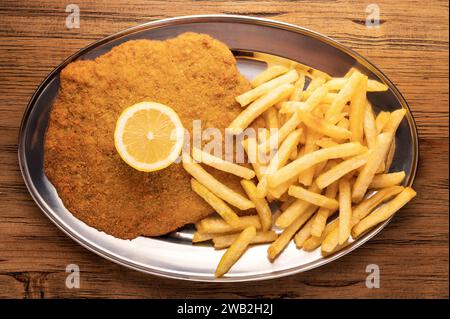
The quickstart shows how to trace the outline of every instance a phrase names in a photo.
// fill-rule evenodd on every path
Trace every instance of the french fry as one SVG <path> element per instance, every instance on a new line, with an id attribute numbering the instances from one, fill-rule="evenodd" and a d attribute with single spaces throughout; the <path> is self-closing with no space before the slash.
<path id="1" fill-rule="evenodd" d="M 247 155 L 248 159 L 248 160 L 251 164 L 256 175 L 259 180 L 261 179 L 263 175 L 262 173 L 265 169 L 264 165 L 261 164 L 258 147 L 258 143 L 255 138 L 249 138 L 242 141 L 242 145 Z"/>
<path id="2" fill-rule="evenodd" d="M 280 129 L 270 136 L 269 140 L 259 145 L 259 147 L 263 152 L 268 153 L 272 149 L 277 148 L 291 132 L 295 130 L 300 123 L 300 119 L 297 113 L 293 113 L 286 123 L 284 123 Z"/>
<path id="3" fill-rule="evenodd" d="M 260 180 L 257 187 L 257 196 L 260 198 L 265 197 L 268 191 L 267 178 L 281 167 L 285 165 L 288 160 L 293 149 L 296 148 L 300 140 L 300 137 L 302 133 L 302 129 L 298 129 L 289 134 L 287 138 L 283 142 L 278 150 L 271 160 L 267 168 L 264 176 Z"/>
<path id="4" fill-rule="evenodd" d="M 334 141 L 330 138 L 329 137 L 325 137 L 320 139 L 315 142 L 320 148 L 326 148 L 335 146 L 339 145 L 338 143 Z"/>
<path id="5" fill-rule="evenodd" d="M 330 80 L 332 77 L 328 74 L 327 73 L 317 69 L 311 68 L 309 71 L 313 79 L 318 78 L 322 78 L 326 80 Z"/>
<path id="6" fill-rule="evenodd" d="M 236 97 L 236 101 L 242 106 L 245 106 L 256 100 L 261 97 L 271 92 L 277 90 L 275 89 L 281 86 L 285 86 L 287 84 L 295 82 L 298 78 L 298 74 L 295 70 L 291 70 L 285 74 L 275 78 L 258 86 L 253 89 L 242 94 Z M 293 93 L 289 92 L 288 97 Z"/>
<path id="7" fill-rule="evenodd" d="M 403 191 L 405 187 L 399 186 L 391 186 L 393 187 L 388 187 L 380 190 L 373 195 L 368 198 L 364 200 L 355 207 L 352 208 L 352 226 L 358 223 L 361 219 L 365 217 L 374 209 L 383 202 L 389 199 Z"/>
<path id="8" fill-rule="evenodd" d="M 357 142 L 362 143 L 364 134 L 364 119 L 366 108 L 366 104 L 367 76 L 363 76 L 355 93 L 350 100 L 350 117 L 349 115 L 350 123 L 350 130 L 352 133 L 351 142 Z"/>
<path id="9" fill-rule="evenodd" d="M 327 220 L 336 210 L 337 209 L 331 210 L 322 207 L 318 211 L 314 217 L 312 226 L 311 231 L 311 235 L 318 237 L 321 236 L 324 229 L 326 225 Z M 335 182 L 330 185 L 327 188 L 325 192 L 325 196 L 329 198 L 336 198 L 337 193 L 338 189 L 338 182 Z"/>
<path id="10" fill-rule="evenodd" d="M 348 80 L 348 78 L 332 78 L 325 84 L 330 91 L 338 91 L 342 89 L 347 82 Z"/>
<path id="11" fill-rule="evenodd" d="M 401 172 L 396 172 L 384 174 L 376 175 L 369 186 L 370 189 L 376 189 L 388 187 L 396 185 L 398 185 L 402 182 L 405 177 L 405 172 L 403 171 L 399 171 Z"/>
<path id="12" fill-rule="evenodd" d="M 336 122 L 337 122 L 344 118 L 349 116 L 350 108 L 350 103 L 346 104 L 342 110 L 342 112 L 338 114 L 338 116 L 336 118 Z M 326 110 L 325 108 L 324 113 L 325 115 Z M 348 125 L 347 128 L 349 127 Z"/>
<path id="13" fill-rule="evenodd" d="M 301 101 L 295 100 L 290 100 L 283 102 L 279 103 L 280 109 L 280 113 L 292 113 L 298 109 L 310 111 L 317 107 L 323 103 L 327 103 L 323 100 L 331 101 L 334 98 L 336 94 L 331 94 L 331 96 L 328 96 L 328 91 L 325 86 L 319 86 L 316 90 L 312 91 L 302 91 Z"/>
<path id="14" fill-rule="evenodd" d="M 269 141 L 264 144 L 260 145 L 261 149 L 266 151 L 266 153 L 270 151 L 271 147 L 277 147 L 289 133 L 293 131 L 301 122 L 299 114 L 293 113 L 289 119 L 276 133 L 272 135 Z M 304 105 L 305 110 L 309 112 L 313 110 L 317 105 L 319 105 L 324 96 L 327 94 L 327 90 L 323 85 L 313 92 L 311 96 L 307 100 Z"/>
<path id="15" fill-rule="evenodd" d="M 283 202 L 289 199 L 290 198 L 292 197 L 290 196 L 286 193 L 284 193 L 278 198 L 280 202 Z"/>
<path id="16" fill-rule="evenodd" d="M 336 125 L 337 128 L 343 129 L 348 131 L 350 136 L 348 139 L 344 138 L 333 138 L 335 142 L 336 141 L 339 144 L 345 143 L 346 141 L 351 139 L 352 134 L 349 130 L 349 127 L 350 123 L 347 117 L 348 115 L 348 113 L 347 112 L 343 112 L 337 116 L 338 121 Z"/>
<path id="17" fill-rule="evenodd" d="M 297 180 L 297 179 L 296 175 L 289 180 L 284 183 L 283 183 L 275 188 L 269 188 L 269 194 L 273 195 L 275 198 L 280 199 L 287 192 L 289 187 L 294 184 Z"/>
<path id="18" fill-rule="evenodd" d="M 238 215 L 221 199 L 215 195 L 204 186 L 194 179 L 191 179 L 191 186 L 192 190 L 205 200 L 229 225 L 235 228 L 239 226 L 240 220 Z"/>
<path id="19" fill-rule="evenodd" d="M 290 101 L 281 102 L 279 112 L 282 114 L 287 114 L 294 113 L 298 110 L 305 110 L 307 105 L 306 106 L 306 102 L 302 102 L 289 100 Z"/>
<path id="20" fill-rule="evenodd" d="M 325 84 L 326 80 L 325 78 L 321 77 L 315 77 L 317 78 L 313 78 L 309 84 L 306 89 L 307 92 L 313 92 L 317 89 Z"/>
<path id="21" fill-rule="evenodd" d="M 396 147 L 396 141 L 394 137 L 393 140 L 391 144 L 390 149 L 388 153 L 387 158 L 385 162 L 385 172 L 388 172 L 389 170 L 395 155 Z"/>
<path id="22" fill-rule="evenodd" d="M 249 138 L 247 139 L 242 141 L 242 143 L 243 147 L 247 154 L 248 159 L 249 161 L 252 165 L 258 180 L 260 180 L 264 177 L 263 172 L 268 168 L 261 164 L 259 157 L 260 159 L 260 153 L 258 148 L 258 144 L 255 138 Z M 274 199 L 272 194 L 270 192 L 267 196 L 267 200 L 271 201 Z"/>
<path id="23" fill-rule="evenodd" d="M 260 97 L 253 102 L 236 117 L 227 128 L 227 132 L 236 135 L 242 133 L 244 129 L 248 127 L 254 120 L 269 108 L 275 104 L 291 95 L 294 89 L 294 86 L 290 84 L 283 84 L 278 86 L 264 95 Z"/>
<path id="24" fill-rule="evenodd" d="M 294 91 L 289 99 L 291 101 L 300 101 L 302 96 L 302 92 L 304 91 L 305 83 L 306 78 L 304 73 L 300 73 L 299 78 L 294 84 Z"/>
<path id="25" fill-rule="evenodd" d="M 280 112 L 281 106 L 286 102 L 281 102 L 275 105 L 275 106 L 278 110 L 278 115 L 279 127 L 282 127 L 287 121 L 290 118 L 291 114 L 284 113 Z"/>
<path id="26" fill-rule="evenodd" d="M 221 233 L 217 234 L 209 233 L 202 233 L 198 231 L 194 232 L 194 234 L 192 237 L 192 243 L 194 244 L 203 242 L 211 240 L 214 238 L 224 236 L 228 236 L 239 235 L 236 233 L 240 232 L 240 230 L 236 230 L 230 233 Z"/>
<path id="27" fill-rule="evenodd" d="M 385 159 L 391 143 L 393 136 L 391 133 L 383 133 L 377 136 L 376 144 L 370 153 L 369 158 L 367 162 L 358 176 L 353 186 L 352 195 L 352 201 L 356 203 L 360 202 L 362 199 L 374 177 L 377 170 L 380 165 Z"/>
<path id="28" fill-rule="evenodd" d="M 277 111 L 275 107 L 272 106 L 263 113 L 264 121 L 265 119 L 266 127 L 267 129 L 274 128 L 278 129 L 279 128 L 279 124 Z"/>
<path id="29" fill-rule="evenodd" d="M 387 155 L 389 154 L 386 154 L 386 156 L 385 160 L 382 161 L 376 172 L 376 174 L 380 174 L 385 172 L 386 163 L 387 159 Z M 391 144 L 392 146 L 392 143 Z M 389 153 L 389 150 L 388 151 Z"/>
<path id="30" fill-rule="evenodd" d="M 357 224 L 353 227 L 352 232 L 352 236 L 355 238 L 359 237 L 360 235 L 372 227 L 384 221 L 390 217 L 412 199 L 416 196 L 416 192 L 411 188 L 407 187 L 399 194 L 393 199 L 377 209 L 364 218 Z"/>
<path id="31" fill-rule="evenodd" d="M 219 236 L 212 238 L 212 240 L 214 244 L 214 248 L 217 249 L 222 249 L 230 247 L 239 235 L 240 234 L 228 234 L 230 235 L 225 235 Z M 267 243 L 275 241 L 278 236 L 274 231 L 263 231 L 261 232 L 257 232 L 255 237 L 251 240 L 250 244 L 260 244 Z"/>
<path id="32" fill-rule="evenodd" d="M 305 155 L 293 161 L 280 169 L 274 174 L 268 177 L 268 181 L 269 187 L 274 188 L 289 180 L 294 176 L 298 176 L 300 173 L 308 168 L 326 160 L 337 158 L 348 157 L 356 155 L 365 152 L 367 148 L 358 143 L 352 142 L 332 147 L 321 149 Z"/>
<path id="33" fill-rule="evenodd" d="M 322 243 L 321 249 L 323 253 L 330 253 L 338 246 L 339 242 L 339 225 L 338 227 L 334 229 L 324 236 Z"/>
<path id="34" fill-rule="evenodd" d="M 371 104 L 367 102 L 364 115 L 364 133 L 369 149 L 371 149 L 375 146 L 376 142 L 377 133 L 375 120 L 372 109 Z"/>
<path id="35" fill-rule="evenodd" d="M 195 243 L 202 242 L 210 240 L 215 236 L 217 236 L 217 234 L 202 233 L 197 231 L 193 233 L 192 243 Z"/>
<path id="36" fill-rule="evenodd" d="M 325 115 L 325 119 L 333 124 L 337 123 L 336 117 L 341 113 L 346 103 L 350 101 L 357 87 L 363 76 L 360 72 L 354 72 L 348 79 L 344 86 L 339 92 L 336 98 L 332 103 L 327 111 Z"/>
<path id="37" fill-rule="evenodd" d="M 294 244 L 295 242 L 297 248 L 302 248 L 304 243 L 311 235 L 311 228 L 314 221 L 314 218 L 317 213 L 315 215 L 310 218 L 306 224 L 302 227 L 301 228 L 294 237 Z"/>
<path id="38" fill-rule="evenodd" d="M 281 212 L 285 211 L 296 199 L 294 197 L 290 197 L 289 195 L 289 198 L 281 204 L 280 209 Z"/>
<path id="39" fill-rule="evenodd" d="M 264 127 L 265 128 L 258 128 L 258 130 L 257 139 L 258 143 L 264 143 L 270 138 L 271 132 L 270 134 L 270 129 L 268 129 Z"/>
<path id="40" fill-rule="evenodd" d="M 306 251 L 312 251 L 319 247 L 322 243 L 325 238 L 328 234 L 336 229 L 338 229 L 339 223 L 339 219 L 337 218 L 332 221 L 328 224 L 326 226 L 323 232 L 320 236 L 312 236 L 307 239 L 304 243 L 303 248 Z"/>
<path id="41" fill-rule="evenodd" d="M 300 144 L 305 144 L 306 142 L 306 134 L 302 134 L 302 136 L 300 136 Z M 306 126 L 302 123 L 300 123 L 297 127 L 300 129 L 302 129 L 302 132 L 305 133 L 306 131 Z M 300 153 L 300 146 L 299 144 L 297 158 Z"/>
<path id="42" fill-rule="evenodd" d="M 350 235 L 351 231 L 352 208 L 351 203 L 351 186 L 349 180 L 344 178 L 339 181 L 339 244 L 344 244 L 348 239 Z"/>
<path id="43" fill-rule="evenodd" d="M 256 230 L 254 226 L 250 226 L 243 230 L 241 234 L 236 238 L 228 249 L 222 257 L 216 269 L 215 274 L 216 277 L 221 277 L 228 272 L 231 268 L 242 255 L 245 251 L 249 245 L 256 236 Z"/>
<path id="44" fill-rule="evenodd" d="M 307 102 L 290 101 L 280 102 L 280 107 L 279 112 L 283 114 L 289 114 L 294 113 L 299 110 L 307 111 L 306 107 L 309 106 L 305 103 Z M 325 111 L 329 106 L 330 105 L 325 103 L 321 103 L 315 107 L 313 111 L 319 113 L 323 115 Z M 345 113 L 341 113 L 342 115 L 346 115 Z"/>
<path id="45" fill-rule="evenodd" d="M 302 187 L 298 186 L 290 186 L 288 192 L 289 195 L 308 202 L 314 205 L 332 210 L 339 208 L 339 203 L 333 198 L 327 197 L 318 193 L 312 192 L 307 190 Z"/>
<path id="46" fill-rule="evenodd" d="M 241 180 L 241 184 L 248 197 L 252 200 L 255 205 L 258 214 L 260 218 L 263 231 L 267 231 L 271 227 L 272 223 L 272 213 L 270 208 L 268 204 L 264 198 L 258 198 L 256 186 L 254 185 L 252 181 L 246 180 Z"/>
<path id="47" fill-rule="evenodd" d="M 306 141 L 305 145 L 303 149 L 303 156 L 317 150 L 318 148 L 315 142 L 320 136 L 320 134 L 314 131 L 310 130 L 306 130 Z M 316 165 L 312 166 L 300 174 L 298 179 L 299 183 L 304 185 L 305 186 L 310 186 L 312 183 L 312 178 L 313 180 Z"/>
<path id="48" fill-rule="evenodd" d="M 292 151 L 289 157 L 290 160 L 295 160 L 298 156 L 298 149 L 296 146 Z M 301 140 L 301 137 L 300 138 Z"/>
<path id="49" fill-rule="evenodd" d="M 195 161 L 202 163 L 228 173 L 241 177 L 245 179 L 251 179 L 255 176 L 255 172 L 247 167 L 241 166 L 231 162 L 227 161 L 203 151 L 193 146 L 192 152 L 192 156 Z"/>
<path id="50" fill-rule="evenodd" d="M 310 129 L 322 134 L 333 138 L 342 139 L 351 139 L 352 133 L 346 129 L 336 126 L 330 123 L 323 119 L 321 119 L 311 114 L 301 110 L 298 110 L 297 113 L 304 124 Z"/>
<path id="51" fill-rule="evenodd" d="M 395 134 L 406 113 L 406 109 L 400 109 L 393 111 L 390 115 L 390 120 L 388 124 L 383 128 L 383 132 L 392 133 L 395 137 Z"/>
<path id="52" fill-rule="evenodd" d="M 329 92 L 327 93 L 322 98 L 321 96 L 320 103 L 331 104 L 336 99 L 338 94 L 336 93 Z M 307 101 L 313 94 L 313 93 L 308 91 L 304 91 L 302 94 L 302 101 Z M 324 89 L 326 89 L 327 90 L 325 86 Z"/>
<path id="53" fill-rule="evenodd" d="M 333 78 L 329 80 L 326 84 L 327 88 L 331 91 L 338 91 L 342 89 L 346 83 L 347 82 L 347 78 L 343 77 L 345 78 Z M 388 86 L 376 80 L 370 79 L 367 84 L 367 92 L 379 92 L 386 91 L 388 90 Z M 355 71 L 353 70 L 352 74 Z"/>
<path id="54" fill-rule="evenodd" d="M 220 182 L 202 168 L 199 164 L 194 162 L 188 154 L 183 154 L 183 168 L 200 183 L 203 185 L 218 197 L 232 205 L 242 210 L 247 210 L 256 206 L 249 200 Z"/>
<path id="55" fill-rule="evenodd" d="M 281 65 L 274 65 L 269 67 L 252 79 L 251 84 L 253 88 L 254 88 L 259 86 L 266 82 L 283 74 L 288 72 L 290 70 L 286 67 Z"/>
<path id="56" fill-rule="evenodd" d="M 304 91 L 304 93 L 307 97 L 305 101 L 305 111 L 311 112 L 312 111 L 321 103 L 325 101 L 323 100 L 327 97 L 328 93 L 328 92 L 327 88 L 323 85 L 312 91 Z"/>
<path id="57" fill-rule="evenodd" d="M 338 164 L 329 170 L 323 173 L 317 177 L 316 182 L 320 189 L 322 189 L 333 183 L 352 171 L 366 164 L 368 160 L 370 151 L 360 155 L 350 158 Z"/>
<path id="58" fill-rule="evenodd" d="M 382 131 L 387 133 L 391 133 L 393 136 L 392 142 L 386 159 L 380 166 L 377 173 L 384 172 L 388 171 L 390 167 L 395 154 L 395 135 L 399 126 L 403 119 L 406 113 L 406 109 L 399 109 L 401 110 L 396 110 L 390 114 L 389 118 L 389 122 L 384 126 Z"/>
<path id="59" fill-rule="evenodd" d="M 399 186 L 405 178 L 405 172 L 388 173 L 395 151 L 395 138 L 396 132 L 406 113 L 404 108 L 391 113 L 382 111 L 375 117 L 372 107 L 367 98 L 367 92 L 379 92 L 388 90 L 388 86 L 378 81 L 370 79 L 355 68 L 351 68 L 344 77 L 334 78 L 322 71 L 282 58 L 268 59 L 268 68 L 255 77 L 251 82 L 253 89 L 235 98 L 245 108 L 230 124 L 226 132 L 235 135 L 242 133 L 249 126 L 260 128 L 265 125 L 264 132 L 258 131 L 258 139 L 251 137 L 241 141 L 254 170 L 221 159 L 194 147 L 192 158 L 215 168 L 242 177 L 241 184 L 248 198 L 228 188 L 183 154 L 183 167 L 194 177 L 191 181 L 192 189 L 214 208 L 221 217 L 209 217 L 198 222 L 191 242 L 196 243 L 212 240 L 216 249 L 228 248 L 214 273 L 218 278 L 226 274 L 251 244 L 271 243 L 268 249 L 269 260 L 273 262 L 293 238 L 297 247 L 311 252 L 321 245 L 324 254 L 336 251 L 346 245 L 351 235 L 356 238 L 372 227 L 388 218 L 415 196 L 415 192 L 410 188 Z M 228 204 L 243 210 L 255 207 L 258 215 L 239 217 Z M 280 206 L 273 216 L 268 201 L 279 199 Z M 271 230 L 272 226 L 284 229 L 279 236 Z M 338 210 L 340 215 L 329 223 L 330 217 Z M 258 184 L 250 180 L 256 176 Z M 264 53 L 260 58 L 268 58 Z"/>
<path id="60" fill-rule="evenodd" d="M 201 220 L 195 224 L 197 231 L 201 233 L 216 234 L 221 234 L 232 233 L 244 230 L 246 227 L 253 226 L 258 230 L 261 229 L 261 224 L 260 219 L 258 215 L 251 215 L 239 217 L 240 222 L 238 227 L 233 227 L 227 223 L 221 218 L 213 217 L 209 217 Z"/>
<path id="61" fill-rule="evenodd" d="M 329 108 L 330 104 L 324 103 L 322 102 L 313 110 L 313 114 L 320 117 L 321 118 L 323 118 L 325 114 L 327 109 Z M 340 114 L 343 114 L 348 115 L 348 111 L 347 113 L 345 113 L 344 112 Z"/>
<path id="62" fill-rule="evenodd" d="M 282 228 L 286 228 L 294 222 L 298 217 L 304 213 L 311 204 L 309 202 L 299 199 L 297 199 L 287 208 L 282 212 L 275 222 L 275 226 Z M 320 190 L 315 183 L 309 188 L 309 192 L 319 192 Z"/>
<path id="63" fill-rule="evenodd" d="M 304 251 L 311 252 L 313 251 L 321 245 L 323 239 L 322 237 L 310 236 L 304 243 L 302 248 L 303 248 Z"/>
<path id="64" fill-rule="evenodd" d="M 310 76 L 308 72 L 312 69 L 311 67 L 304 64 L 298 62 L 294 62 L 290 67 L 295 69 L 296 70 L 301 74 L 305 74 L 303 75 L 310 77 Z"/>
<path id="65" fill-rule="evenodd" d="M 336 125 L 337 127 L 342 128 L 348 130 L 350 125 L 349 119 L 347 119 L 348 113 L 344 112 L 338 116 L 339 121 Z"/>
<path id="66" fill-rule="evenodd" d="M 375 123 L 377 134 L 380 134 L 383 130 L 390 120 L 390 113 L 385 111 L 382 111 L 376 116 Z"/>
<path id="67" fill-rule="evenodd" d="M 322 173 L 328 165 L 329 161 L 324 161 L 320 163 L 315 165 L 314 174 L 314 176 L 312 177 L 316 178 L 320 175 L 322 174 Z"/>
<path id="68" fill-rule="evenodd" d="M 309 218 L 313 215 L 317 208 L 313 205 L 309 205 L 304 212 L 293 221 L 278 237 L 273 243 L 269 246 L 268 251 L 269 260 L 273 261 L 285 248 L 289 243 L 292 238 L 295 234 L 306 222 Z"/>
<path id="69" fill-rule="evenodd" d="M 370 79 L 368 81 L 368 92 L 381 92 L 386 91 L 389 89 L 387 85 L 376 80 Z"/>
<path id="70" fill-rule="evenodd" d="M 296 199 L 292 204 L 283 211 L 282 211 L 278 217 L 275 221 L 275 226 L 276 226 L 283 229 L 287 228 L 298 216 L 302 215 L 305 211 L 311 204 L 305 201 L 298 199 Z"/>
<path id="71" fill-rule="evenodd" d="M 344 78 L 348 79 L 353 73 L 357 71 L 360 72 L 357 68 L 353 67 L 351 67 L 344 76 Z"/>

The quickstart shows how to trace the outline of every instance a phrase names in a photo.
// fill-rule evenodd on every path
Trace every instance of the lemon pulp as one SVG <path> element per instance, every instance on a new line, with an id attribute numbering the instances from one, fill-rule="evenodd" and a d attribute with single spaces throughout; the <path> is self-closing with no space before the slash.
<path id="1" fill-rule="evenodd" d="M 141 102 L 130 107 L 124 110 L 120 116 L 117 122 L 114 136 L 116 149 L 123 160 L 132 167 L 141 171 L 153 171 L 162 169 L 174 162 L 179 155 L 182 147 L 184 130 L 180 120 L 178 116 L 174 110 L 167 106 L 159 103 L 151 102 Z"/>

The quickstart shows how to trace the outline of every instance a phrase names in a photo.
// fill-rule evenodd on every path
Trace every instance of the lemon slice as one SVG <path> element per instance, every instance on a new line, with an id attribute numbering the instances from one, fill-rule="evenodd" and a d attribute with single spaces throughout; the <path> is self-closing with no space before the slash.
<path id="1" fill-rule="evenodd" d="M 184 131 L 181 121 L 176 112 L 168 106 L 159 103 L 151 102 L 140 102 L 124 110 L 117 121 L 114 135 L 115 145 L 116 149 L 123 160 L 129 165 L 137 170 L 147 172 L 159 170 L 165 168 L 175 161 L 178 157 L 182 148 L 183 143 Z"/>

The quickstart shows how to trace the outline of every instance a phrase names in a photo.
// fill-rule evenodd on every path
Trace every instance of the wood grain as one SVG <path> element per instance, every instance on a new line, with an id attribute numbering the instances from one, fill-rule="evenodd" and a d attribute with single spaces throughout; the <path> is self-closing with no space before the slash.
<path id="1" fill-rule="evenodd" d="M 376 1 L 380 8 L 381 26 L 371 30 L 364 25 L 366 3 L 347 1 L 144 1 L 115 0 L 102 2 L 83 0 L 76 1 L 81 10 L 81 28 L 69 30 L 65 27 L 65 1 L 24 1 L 0 0 L 0 245 L 0 297 L 33 298 L 75 297 L 136 298 L 252 298 L 257 297 L 280 298 L 368 298 L 393 297 L 418 298 L 448 297 L 448 100 L 448 3 L 444 1 Z M 415 187 L 419 193 L 415 200 L 396 216 L 391 224 L 371 241 L 338 261 L 308 272 L 279 279 L 253 283 L 230 284 L 190 283 L 155 277 L 132 271 L 103 259 L 86 250 L 64 235 L 42 214 L 31 198 L 22 180 L 17 161 L 17 136 L 22 114 L 34 90 L 46 75 L 69 55 L 92 42 L 117 31 L 156 19 L 183 15 L 208 13 L 240 14 L 271 18 L 300 25 L 327 35 L 356 50 L 378 66 L 401 90 L 411 107 L 419 128 L 420 140 L 420 165 Z M 79 264 L 81 271 L 81 289 L 67 289 L 65 285 L 65 266 L 72 263 Z M 381 289 L 367 289 L 365 266 L 373 263 L 379 265 L 381 273 Z"/>

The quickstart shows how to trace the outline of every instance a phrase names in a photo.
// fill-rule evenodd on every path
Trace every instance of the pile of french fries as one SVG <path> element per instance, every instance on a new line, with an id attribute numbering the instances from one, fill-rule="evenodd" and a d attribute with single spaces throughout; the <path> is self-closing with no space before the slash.
<path id="1" fill-rule="evenodd" d="M 260 116 L 265 120 L 265 130 L 257 138 L 251 137 L 243 140 L 243 145 L 253 169 L 220 159 L 199 149 L 193 149 L 192 156 L 183 154 L 183 167 L 192 177 L 191 184 L 193 191 L 200 196 L 218 213 L 219 217 L 208 217 L 198 222 L 192 241 L 196 243 L 212 240 L 216 249 L 227 249 L 217 267 L 215 275 L 219 277 L 225 275 L 250 245 L 268 243 L 268 257 L 273 262 L 293 238 L 297 248 L 311 251 L 321 246 L 322 254 L 329 254 L 339 250 L 349 242 L 390 217 L 417 194 L 412 188 L 400 186 L 405 176 L 404 171 L 388 173 L 395 150 L 395 137 L 397 129 L 406 114 L 404 109 L 375 114 L 367 97 L 368 92 L 386 91 L 388 87 L 380 82 L 370 79 L 355 68 L 350 69 L 344 77 L 337 78 L 296 62 L 279 60 L 275 63 L 269 63 L 267 68 L 252 80 L 253 89 L 235 98 L 244 109 L 230 124 L 227 132 L 236 135 L 240 134 Z M 241 177 L 241 184 L 248 198 L 232 190 L 206 172 L 198 162 Z M 239 217 L 231 206 L 244 210 L 255 208 L 257 215 Z M 279 201 L 279 210 L 273 214 L 268 204 L 274 201 Z"/>

